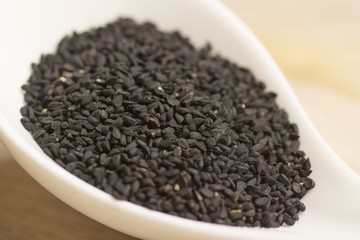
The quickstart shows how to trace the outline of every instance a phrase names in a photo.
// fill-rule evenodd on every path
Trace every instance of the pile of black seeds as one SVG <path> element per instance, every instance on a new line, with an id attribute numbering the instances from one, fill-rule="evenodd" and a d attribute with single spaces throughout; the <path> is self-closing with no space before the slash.
<path id="1" fill-rule="evenodd" d="M 32 74 L 27 84 L 23 86 L 27 105 L 21 108 L 22 123 L 47 155 L 73 174 L 119 199 L 123 199 L 155 210 L 190 219 L 227 225 L 277 227 L 284 224 L 293 225 L 298 218 L 298 213 L 306 209 L 300 200 L 315 183 L 309 177 L 311 165 L 304 152 L 299 150 L 299 138 L 297 126 L 289 122 L 286 112 L 276 105 L 274 93 L 265 91 L 264 83 L 257 81 L 251 72 L 217 55 L 212 54 L 210 46 L 196 50 L 188 40 L 177 32 L 165 33 L 160 31 L 151 23 L 138 24 L 129 19 L 121 19 L 108 25 L 79 34 L 75 33 L 62 39 L 55 54 L 43 55 L 39 64 L 32 64 Z"/>

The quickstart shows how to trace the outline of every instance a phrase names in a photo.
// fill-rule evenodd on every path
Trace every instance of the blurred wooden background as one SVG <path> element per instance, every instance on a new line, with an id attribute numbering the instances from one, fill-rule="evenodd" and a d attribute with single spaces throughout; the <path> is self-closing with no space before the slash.
<path id="1" fill-rule="evenodd" d="M 275 59 L 290 82 L 306 111 L 321 134 L 338 155 L 355 171 L 360 175 L 360 150 L 359 145 L 360 125 L 360 1 L 356 0 L 343 1 L 339 0 L 295 0 L 291 1 L 283 0 L 221 0 L 229 7 L 248 25 L 259 38 Z M 25 173 L 14 161 L 0 143 L 0 240 L 44 239 L 85 240 L 98 239 L 119 239 L 125 240 L 136 239 L 108 228 L 88 218 L 69 207 L 50 194 Z"/>
<path id="2" fill-rule="evenodd" d="M 305 0 L 270 0 L 222 0 L 230 8 L 249 26 L 262 42 L 277 62 L 289 81 L 308 115 L 320 133 L 333 150 L 355 171 L 360 174 L 360 63 L 360 0 L 319 0 L 315 1 Z"/>

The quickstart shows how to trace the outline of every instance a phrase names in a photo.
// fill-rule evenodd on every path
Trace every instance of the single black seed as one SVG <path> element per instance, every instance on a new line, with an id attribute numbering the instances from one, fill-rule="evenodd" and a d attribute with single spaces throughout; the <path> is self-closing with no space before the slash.
<path id="1" fill-rule="evenodd" d="M 153 128 L 159 128 L 160 126 L 159 120 L 156 118 L 150 117 L 148 120 L 149 126 Z"/>
<path id="2" fill-rule="evenodd" d="M 53 117 L 49 116 L 50 117 L 39 117 L 39 122 L 42 124 L 50 124 L 54 121 Z"/>
<path id="3" fill-rule="evenodd" d="M 201 188 L 200 190 L 199 188 L 200 193 L 204 196 L 208 198 L 210 198 L 214 197 L 214 193 L 209 189 L 205 188 Z"/>
<path id="4" fill-rule="evenodd" d="M 216 139 L 211 137 L 207 139 L 206 142 L 208 146 L 208 147 L 212 148 L 212 147 L 216 146 Z"/>
<path id="5" fill-rule="evenodd" d="M 177 148 L 176 146 L 173 152 L 175 157 L 180 157 L 182 153 L 182 151 L 181 147 L 177 146 Z"/>
<path id="6" fill-rule="evenodd" d="M 118 128 L 114 127 L 112 131 L 112 136 L 116 139 L 120 139 L 121 138 L 121 134 Z"/>
<path id="7" fill-rule="evenodd" d="M 95 126 L 99 124 L 99 120 L 96 118 L 90 115 L 87 120 L 88 120 L 88 122 Z"/>
<path id="8" fill-rule="evenodd" d="M 196 132 L 190 132 L 189 136 L 190 138 L 200 140 L 201 138 L 202 137 L 200 133 Z"/>
<path id="9" fill-rule="evenodd" d="M 181 115 L 177 113 L 175 113 L 174 116 L 178 123 L 182 123 L 184 121 L 184 117 Z"/>
<path id="10" fill-rule="evenodd" d="M 261 197 L 256 199 L 255 199 L 254 203 L 256 206 L 263 207 L 267 205 L 268 204 L 270 204 L 270 201 L 271 199 L 267 197 Z"/>
<path id="11" fill-rule="evenodd" d="M 171 106 L 179 106 L 180 102 L 180 101 L 175 98 L 170 97 L 168 98 L 167 99 L 167 103 Z"/>
<path id="12" fill-rule="evenodd" d="M 301 191 L 301 185 L 298 183 L 294 182 L 292 185 L 292 188 L 295 193 L 300 193 Z"/>

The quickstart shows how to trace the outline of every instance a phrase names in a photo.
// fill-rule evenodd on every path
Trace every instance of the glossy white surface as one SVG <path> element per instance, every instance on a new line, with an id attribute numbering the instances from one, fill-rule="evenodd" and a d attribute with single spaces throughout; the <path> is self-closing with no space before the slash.
<path id="1" fill-rule="evenodd" d="M 92 1 L 78 0 L 46 1 L 13 1 L 1 8 L 1 28 L 3 32 L 0 47 L 1 56 L 0 121 L 0 132 L 2 140 L 19 164 L 42 185 L 59 198 L 82 213 L 108 226 L 133 236 L 145 239 L 274 239 L 316 239 L 320 237 L 331 239 L 357 239 L 360 234 L 360 178 L 339 159 L 321 138 L 305 114 L 283 75 L 273 60 L 248 28 L 233 14 L 217 1 L 201 0 L 164 1 L 158 0 L 112 0 Z M 158 25 L 161 30 L 179 30 L 198 46 L 209 40 L 216 51 L 236 62 L 251 69 L 257 77 L 263 80 L 270 89 L 278 93 L 278 103 L 288 111 L 291 120 L 299 125 L 302 143 L 301 147 L 311 159 L 314 173 L 310 176 L 316 181 L 316 186 L 303 200 L 308 209 L 300 216 L 300 220 L 292 227 L 282 227 L 277 229 L 245 228 L 222 226 L 183 219 L 157 212 L 123 201 L 117 201 L 107 194 L 86 183 L 64 170 L 45 155 L 32 139 L 29 133 L 21 126 L 19 109 L 23 104 L 23 97 L 20 88 L 30 74 L 30 63 L 38 60 L 40 53 L 51 52 L 63 35 L 75 30 L 85 30 L 90 27 L 103 25 L 119 16 L 129 16 L 139 21 L 150 20 Z"/>

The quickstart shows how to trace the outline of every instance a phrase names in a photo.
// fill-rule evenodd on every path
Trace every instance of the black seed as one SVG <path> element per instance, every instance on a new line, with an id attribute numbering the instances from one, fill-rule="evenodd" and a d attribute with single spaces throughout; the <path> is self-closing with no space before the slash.
<path id="1" fill-rule="evenodd" d="M 172 211 L 173 209 L 173 204 L 172 206 L 171 202 L 167 201 L 163 201 L 162 205 L 162 209 L 166 212 Z"/>
<path id="2" fill-rule="evenodd" d="M 168 98 L 167 99 L 167 103 L 171 106 L 179 106 L 180 102 L 180 101 L 174 98 L 170 97 Z"/>
<path id="3" fill-rule="evenodd" d="M 92 102 L 90 101 L 92 100 L 90 95 L 85 95 L 87 96 L 84 96 L 80 103 L 80 105 L 84 106 Z"/>
<path id="4" fill-rule="evenodd" d="M 290 215 L 285 213 L 284 216 L 284 221 L 287 225 L 291 226 L 294 225 L 295 221 Z"/>
<path id="5" fill-rule="evenodd" d="M 138 138 L 137 143 L 147 154 L 148 155 L 150 156 L 151 155 L 150 150 L 150 149 L 146 143 L 139 139 Z"/>
<path id="6" fill-rule="evenodd" d="M 85 110 L 86 109 L 90 111 L 94 111 L 98 109 L 98 104 L 96 102 L 92 102 L 88 104 L 85 106 Z"/>
<path id="7" fill-rule="evenodd" d="M 132 126 L 136 125 L 139 121 L 138 120 L 133 118 L 129 116 L 124 116 L 123 119 L 125 123 L 131 126 Z"/>
<path id="8" fill-rule="evenodd" d="M 42 124 L 49 124 L 53 123 L 54 120 L 53 117 L 49 117 L 51 116 L 47 117 L 39 117 L 39 122 Z"/>
<path id="9" fill-rule="evenodd" d="M 118 128 L 114 127 L 112 131 L 112 136 L 116 139 L 120 139 L 121 138 L 121 134 Z"/>
<path id="10" fill-rule="evenodd" d="M 181 147 L 178 146 L 177 148 L 176 146 L 173 152 L 175 157 L 180 157 L 182 153 Z"/>
<path id="11" fill-rule="evenodd" d="M 78 177 L 119 199 L 130 201 L 158 211 L 195 220 L 229 225 L 244 226 L 278 227 L 284 224 L 293 225 L 298 219 L 298 213 L 305 210 L 305 205 L 299 200 L 316 184 L 310 179 L 311 163 L 303 151 L 299 150 L 300 140 L 297 126 L 289 122 L 287 113 L 276 105 L 276 93 L 267 92 L 264 83 L 258 81 L 250 71 L 212 53 L 210 45 L 198 50 L 178 32 L 167 33 L 159 31 L 152 23 L 137 24 L 132 19 L 120 19 L 114 23 L 82 33 L 74 34 L 63 39 L 54 54 L 43 55 L 38 64 L 32 64 L 32 73 L 26 85 L 22 86 L 26 105 L 20 109 L 22 125 L 28 130 L 47 156 Z"/>
<path id="12" fill-rule="evenodd" d="M 184 171 L 180 174 L 179 178 L 179 182 L 178 182 L 181 188 L 187 187 L 190 184 L 191 180 L 192 179 L 190 174 Z"/>
<path id="13" fill-rule="evenodd" d="M 310 189 L 314 187 L 315 185 L 315 184 L 313 180 L 309 178 L 305 178 L 304 181 L 304 186 L 308 189 Z"/>
<path id="14" fill-rule="evenodd" d="M 197 140 L 201 139 L 201 134 L 197 132 L 190 132 L 189 137 L 193 139 L 197 139 Z"/>
<path id="15" fill-rule="evenodd" d="M 178 123 L 182 123 L 184 121 L 184 117 L 181 115 L 177 113 L 175 113 L 174 116 L 176 120 Z"/>
<path id="16" fill-rule="evenodd" d="M 270 199 L 266 197 L 263 197 L 255 199 L 254 203 L 256 206 L 263 207 L 267 205 L 268 204 L 270 204 Z"/>
<path id="17" fill-rule="evenodd" d="M 38 139 L 38 138 L 43 136 L 44 135 L 46 131 L 41 129 L 37 130 L 35 130 L 32 135 L 34 139 Z"/>
<path id="18" fill-rule="evenodd" d="M 162 96 L 166 93 L 165 92 L 164 89 L 160 86 L 157 87 L 153 89 L 155 90 L 153 90 L 155 94 L 155 95 Z"/>
<path id="19" fill-rule="evenodd" d="M 205 188 L 201 188 L 200 190 L 199 188 L 200 193 L 204 196 L 208 198 L 213 198 L 214 194 L 213 193 L 210 189 Z"/>
<path id="20" fill-rule="evenodd" d="M 157 118 L 153 118 L 151 116 L 148 120 L 149 126 L 153 128 L 159 128 L 160 126 L 159 120 Z"/>
<path id="21" fill-rule="evenodd" d="M 301 191 L 301 187 L 299 183 L 294 182 L 292 185 L 292 188 L 295 193 L 300 193 Z"/>
<path id="22" fill-rule="evenodd" d="M 112 101 L 113 106 L 114 104 L 114 107 L 117 107 L 118 108 L 122 106 L 123 99 L 122 95 L 119 95 L 115 97 L 114 98 Z"/>
<path id="23" fill-rule="evenodd" d="M 306 207 L 305 207 L 304 203 L 300 202 L 299 201 L 298 210 L 301 211 L 305 211 Z"/>
<path id="24" fill-rule="evenodd" d="M 114 186 L 117 191 L 125 196 L 127 196 L 129 193 L 130 187 L 129 189 L 128 185 L 126 185 L 120 180 L 116 182 L 115 186 Z"/>

